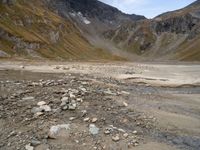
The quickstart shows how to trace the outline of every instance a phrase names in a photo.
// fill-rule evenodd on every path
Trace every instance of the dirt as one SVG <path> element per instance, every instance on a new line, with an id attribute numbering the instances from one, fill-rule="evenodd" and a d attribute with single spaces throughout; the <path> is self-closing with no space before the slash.
<path id="1" fill-rule="evenodd" d="M 191 150 L 198 150 L 200 146 L 200 88 L 199 84 L 200 78 L 200 74 L 199 65 L 187 64 L 182 64 L 174 65 L 166 64 L 116 63 L 74 63 L 70 62 L 66 63 L 44 62 L 40 63 L 32 62 L 10 62 L 4 61 L 0 63 L 0 149 L 5 150 L 28 149 L 41 150 L 90 149 L 123 150 L 127 149 L 144 150 L 148 149 L 159 150 L 176 150 L 180 149 Z M 51 107 L 50 111 L 42 110 L 39 115 L 35 112 L 33 112 L 33 108 L 39 108 L 38 103 L 42 101 L 46 102 L 43 106 Z M 63 128 L 54 134 L 51 133 L 52 126 L 56 127 L 65 125 L 70 128 Z M 67 97 L 70 101 L 62 107 L 61 105 L 63 97 Z M 63 108 L 67 105 L 67 109 Z"/>

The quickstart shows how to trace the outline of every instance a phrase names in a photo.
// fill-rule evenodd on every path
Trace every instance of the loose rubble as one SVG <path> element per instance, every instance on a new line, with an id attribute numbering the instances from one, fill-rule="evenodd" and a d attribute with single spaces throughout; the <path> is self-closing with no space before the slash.
<path id="1" fill-rule="evenodd" d="M 72 149 L 71 145 L 75 146 L 78 149 L 99 149 L 103 147 L 106 149 L 105 139 L 112 141 L 111 145 L 121 142 L 131 146 L 137 146 L 140 142 L 140 137 L 135 129 L 138 129 L 145 132 L 154 127 L 155 118 L 148 117 L 144 114 L 133 110 L 129 110 L 129 106 L 128 99 L 125 99 L 130 93 L 124 91 L 117 88 L 105 87 L 105 85 L 95 83 L 88 79 L 92 78 L 81 75 L 73 75 L 66 75 L 49 78 L 52 75 L 48 75 L 48 79 L 26 80 L 19 80 L 1 81 L 2 87 L 10 90 L 7 95 L 0 95 L 1 111 L 0 118 L 6 121 L 12 128 L 6 128 L 4 132 L 0 135 L 1 142 L 0 149 L 5 149 L 6 145 L 10 147 L 11 150 L 14 149 L 20 150 L 21 149 L 32 150 L 36 148 L 57 150 Z M 10 129 L 17 129 L 22 133 L 13 132 L 12 135 Z M 116 101 L 120 96 L 123 99 L 120 103 Z M 101 80 L 107 82 L 109 79 L 93 79 L 96 80 Z M 56 67 L 56 69 L 60 69 L 63 67 Z M 9 135 L 6 139 L 3 137 Z M 30 77 L 34 76 L 33 72 Z"/>

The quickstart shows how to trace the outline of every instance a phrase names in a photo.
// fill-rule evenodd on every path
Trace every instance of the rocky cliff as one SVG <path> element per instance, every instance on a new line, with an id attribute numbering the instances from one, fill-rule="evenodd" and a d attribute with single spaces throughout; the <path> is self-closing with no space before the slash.
<path id="1" fill-rule="evenodd" d="M 119 48 L 124 49 L 128 51 L 136 53 L 139 55 L 147 57 L 151 59 L 167 59 L 190 60 L 200 60 L 200 49 L 199 51 L 200 41 L 199 39 L 200 35 L 200 2 L 199 0 L 194 3 L 180 10 L 165 13 L 154 18 L 155 19 L 149 20 L 139 21 L 135 23 L 130 23 L 124 24 L 118 28 L 104 33 L 104 36 L 112 42 L 116 44 Z"/>

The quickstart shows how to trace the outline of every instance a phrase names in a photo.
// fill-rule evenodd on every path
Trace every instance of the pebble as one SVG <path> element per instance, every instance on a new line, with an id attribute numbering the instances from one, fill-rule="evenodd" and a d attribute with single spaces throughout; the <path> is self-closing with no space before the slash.
<path id="1" fill-rule="evenodd" d="M 32 146 L 37 146 L 41 144 L 41 142 L 37 140 L 32 140 L 31 143 Z"/>
<path id="2" fill-rule="evenodd" d="M 68 110 L 68 104 L 67 106 L 65 106 L 61 109 L 64 110 Z"/>
<path id="3" fill-rule="evenodd" d="M 76 96 L 72 93 L 70 93 L 70 98 L 75 98 Z"/>
<path id="4" fill-rule="evenodd" d="M 98 119 L 97 118 L 93 118 L 92 120 L 92 124 L 93 123 L 97 122 Z"/>
<path id="5" fill-rule="evenodd" d="M 77 98 L 77 100 L 76 98 L 77 102 L 83 102 L 82 98 Z"/>
<path id="6" fill-rule="evenodd" d="M 26 67 L 22 65 L 22 66 L 19 67 L 23 69 Z"/>
<path id="7" fill-rule="evenodd" d="M 69 120 L 71 121 L 76 119 L 76 117 L 70 117 Z"/>
<path id="8" fill-rule="evenodd" d="M 71 110 L 75 110 L 77 106 L 76 104 L 70 104 L 69 106 L 68 104 L 68 109 Z"/>
<path id="9" fill-rule="evenodd" d="M 109 130 L 105 130 L 104 133 L 107 135 L 111 133 Z"/>
<path id="10" fill-rule="evenodd" d="M 112 139 L 114 142 L 118 142 L 120 139 L 119 135 L 115 135 L 117 136 L 113 136 Z"/>
<path id="11" fill-rule="evenodd" d="M 59 105 L 62 107 L 68 104 L 65 102 L 63 102 Z"/>
<path id="12" fill-rule="evenodd" d="M 89 132 L 93 135 L 97 135 L 99 132 L 99 128 L 94 125 L 96 124 L 90 124 L 89 127 Z"/>
<path id="13" fill-rule="evenodd" d="M 51 111 L 51 107 L 47 105 L 43 105 L 39 107 L 44 110 L 46 112 L 50 112 Z"/>
<path id="14" fill-rule="evenodd" d="M 60 100 L 64 103 L 69 103 L 69 98 L 68 97 L 64 97 Z"/>
<path id="15" fill-rule="evenodd" d="M 28 150 L 34 150 L 34 147 L 29 144 L 25 146 L 25 149 Z"/>
<path id="16" fill-rule="evenodd" d="M 26 97 L 22 98 L 22 100 L 27 101 L 35 100 L 34 99 L 34 97 L 29 96 L 31 97 Z"/>
<path id="17" fill-rule="evenodd" d="M 123 105 L 126 107 L 128 107 L 128 104 L 125 102 L 123 102 Z"/>
<path id="18" fill-rule="evenodd" d="M 51 138 L 55 139 L 56 137 L 57 139 L 57 135 L 58 136 L 60 132 L 67 131 L 70 129 L 70 125 L 68 124 L 62 124 L 60 125 L 52 126 L 50 129 L 48 136 Z"/>
<path id="19" fill-rule="evenodd" d="M 45 101 L 41 101 L 37 103 L 38 106 L 42 106 L 47 104 L 46 103 Z"/>
<path id="20" fill-rule="evenodd" d="M 135 130 L 134 132 L 133 130 L 133 134 L 136 134 L 139 133 Z"/>
<path id="21" fill-rule="evenodd" d="M 42 112 L 44 110 L 41 108 L 37 107 L 33 107 L 31 111 L 31 112 L 35 114 L 35 113 Z"/>
<path id="22" fill-rule="evenodd" d="M 37 112 L 36 114 L 35 112 L 35 117 L 38 117 L 44 114 L 43 112 Z"/>
<path id="23" fill-rule="evenodd" d="M 84 118 L 83 122 L 84 121 L 87 122 L 91 119 L 89 118 Z"/>
<path id="24" fill-rule="evenodd" d="M 128 133 L 124 133 L 123 136 L 126 138 L 129 136 Z"/>

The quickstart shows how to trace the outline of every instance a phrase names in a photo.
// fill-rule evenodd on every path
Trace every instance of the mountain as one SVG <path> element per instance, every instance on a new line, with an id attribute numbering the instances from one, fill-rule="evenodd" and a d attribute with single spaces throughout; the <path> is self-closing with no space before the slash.
<path id="1" fill-rule="evenodd" d="M 133 52 L 152 60 L 159 59 L 161 60 L 166 59 L 180 60 L 199 61 L 200 59 L 200 0 L 199 0 L 182 9 L 176 11 L 170 12 L 165 13 L 158 16 L 151 20 L 144 20 L 132 23 L 131 22 L 124 24 L 116 29 L 108 31 L 104 33 L 104 37 L 108 39 L 118 47 L 122 49 L 125 49 L 130 52 Z"/>
<path id="2" fill-rule="evenodd" d="M 123 58 L 133 60 L 139 59 L 156 60 L 177 60 L 200 61 L 200 0 L 198 0 L 185 8 L 175 11 L 164 13 L 152 19 L 147 19 L 143 16 L 132 14 L 133 15 L 126 14 L 113 7 L 96 0 L 14 0 L 0 0 L 0 57 L 13 57 L 18 58 L 22 57 L 34 59 L 40 59 L 45 58 L 52 59 L 67 60 L 82 59 L 86 60 L 107 59 L 119 59 Z"/>
<path id="3" fill-rule="evenodd" d="M 66 18 L 64 19 L 55 12 L 50 9 L 47 4 L 51 2 L 47 0 L 28 0 L 30 1 L 22 0 L 1 0 L 0 3 L 0 57 L 13 57 L 17 58 L 21 57 L 39 59 L 43 58 L 64 60 L 79 59 L 84 59 L 89 60 L 117 58 L 106 51 L 95 47 L 89 43 L 89 42 L 82 34 L 70 18 Z"/>
<path id="4" fill-rule="evenodd" d="M 118 24 L 124 20 L 129 20 L 134 19 L 134 16 L 124 14 L 117 9 L 95 0 L 28 0 L 30 1 L 22 0 L 0 0 L 0 57 L 24 57 L 33 58 L 68 59 L 94 59 L 105 58 L 109 59 L 114 57 L 107 51 L 101 49 L 101 47 L 97 47 L 91 44 L 85 35 L 90 31 L 83 29 L 98 28 L 102 28 L 103 24 L 106 25 L 112 21 L 116 21 Z M 97 26 L 97 21 L 103 23 Z M 89 24 L 94 24 L 89 27 L 88 28 Z M 135 16 L 137 21 L 139 18 Z M 92 36 L 93 34 L 87 34 Z M 91 23 L 92 21 L 96 23 Z"/>

